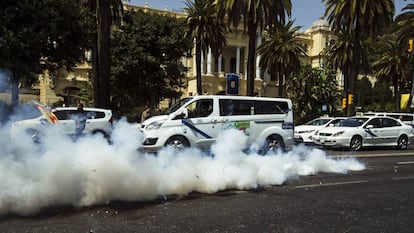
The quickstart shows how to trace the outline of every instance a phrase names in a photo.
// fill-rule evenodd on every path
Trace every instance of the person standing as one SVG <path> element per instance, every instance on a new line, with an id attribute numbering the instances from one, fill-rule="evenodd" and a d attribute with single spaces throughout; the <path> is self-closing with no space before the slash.
<path id="1" fill-rule="evenodd" d="M 141 122 L 145 121 L 147 119 L 151 116 L 151 109 L 147 103 L 145 110 L 142 112 L 141 117 Z"/>
<path id="2" fill-rule="evenodd" d="M 76 138 L 77 138 L 82 135 L 83 132 L 86 126 L 86 122 L 87 118 L 86 114 L 83 108 L 83 104 L 82 103 L 78 103 L 77 108 L 77 110 L 74 117 L 75 123 L 75 134 Z"/>

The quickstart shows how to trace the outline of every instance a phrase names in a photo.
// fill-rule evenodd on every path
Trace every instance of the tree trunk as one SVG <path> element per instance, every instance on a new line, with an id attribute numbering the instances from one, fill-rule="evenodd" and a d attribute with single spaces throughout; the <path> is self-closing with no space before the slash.
<path id="1" fill-rule="evenodd" d="M 110 64 L 111 59 L 110 56 L 110 35 L 111 17 L 110 0 L 97 0 L 98 22 L 98 50 L 97 48 L 98 56 L 98 66 L 100 90 L 98 91 L 100 92 L 99 103 L 97 103 L 97 107 L 106 108 L 110 108 Z"/>
<path id="2" fill-rule="evenodd" d="M 254 96 L 254 87 L 255 73 L 256 51 L 256 42 L 257 24 L 255 21 L 256 18 L 254 8 L 255 10 L 254 3 L 256 1 L 252 1 L 251 5 L 252 3 L 251 9 L 249 13 L 251 15 L 247 18 L 249 18 L 248 27 L 249 42 L 248 49 L 247 74 L 246 79 L 247 77 L 247 81 L 246 94 L 248 96 Z"/>
<path id="3" fill-rule="evenodd" d="M 94 106 L 98 106 L 101 101 L 100 102 L 100 97 L 101 95 L 99 90 L 101 89 L 99 73 L 98 51 L 98 36 L 96 33 L 93 35 L 93 39 L 92 58 L 92 79 L 94 98 Z"/>
<path id="4" fill-rule="evenodd" d="M 280 64 L 278 64 L 278 70 L 277 74 L 278 78 L 278 87 L 279 91 L 278 95 L 279 97 L 283 97 L 283 78 L 282 65 Z"/>
<path id="5" fill-rule="evenodd" d="M 199 36 L 196 40 L 196 75 L 197 89 L 197 93 L 198 95 L 202 95 L 202 84 L 201 77 L 202 79 L 201 68 L 201 39 Z"/>
<path id="6" fill-rule="evenodd" d="M 398 79 L 396 75 L 394 74 L 392 75 L 392 79 L 394 90 L 394 108 L 397 112 L 401 110 L 400 107 L 400 90 L 398 82 Z"/>
<path id="7" fill-rule="evenodd" d="M 351 78 L 349 84 L 349 94 L 352 94 L 355 98 L 356 88 L 356 84 L 359 72 L 360 63 L 361 51 L 360 53 L 361 48 L 360 39 L 360 33 L 359 14 L 357 14 L 356 24 L 355 28 L 354 45 L 354 55 L 352 63 Z M 352 101 L 351 103 L 347 105 L 347 116 L 354 116 L 355 114 L 355 101 Z"/>
<path id="8" fill-rule="evenodd" d="M 19 79 L 16 73 L 14 72 L 12 73 L 11 82 L 11 104 L 12 108 L 14 108 L 18 106 L 19 100 L 19 94 L 18 81 Z"/>

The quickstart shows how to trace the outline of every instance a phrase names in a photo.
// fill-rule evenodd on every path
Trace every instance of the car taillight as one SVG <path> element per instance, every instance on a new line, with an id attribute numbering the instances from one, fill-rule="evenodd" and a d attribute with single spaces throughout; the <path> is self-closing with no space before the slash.
<path id="1" fill-rule="evenodd" d="M 113 116 L 111 116 L 109 120 L 110 124 L 113 125 Z"/>

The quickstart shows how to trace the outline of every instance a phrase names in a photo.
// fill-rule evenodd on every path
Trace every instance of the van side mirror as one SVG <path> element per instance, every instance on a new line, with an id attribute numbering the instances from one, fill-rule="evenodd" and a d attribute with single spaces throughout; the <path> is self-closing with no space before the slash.
<path id="1" fill-rule="evenodd" d="M 185 107 L 181 112 L 177 113 L 177 115 L 173 118 L 176 119 L 184 119 L 188 118 L 188 111 Z"/>
<path id="2" fill-rule="evenodd" d="M 368 125 L 364 128 L 371 129 L 375 127 L 372 125 Z"/>
<path id="3" fill-rule="evenodd" d="M 188 109 L 186 108 L 184 108 L 181 114 L 182 114 L 184 119 L 188 118 Z"/>

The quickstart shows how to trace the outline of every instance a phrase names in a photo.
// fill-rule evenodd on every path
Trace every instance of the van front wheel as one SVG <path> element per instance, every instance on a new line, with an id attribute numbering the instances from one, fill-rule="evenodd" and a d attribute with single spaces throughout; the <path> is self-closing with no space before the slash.
<path id="1" fill-rule="evenodd" d="M 177 136 L 172 136 L 172 137 L 168 139 L 165 145 L 166 146 L 170 146 L 176 150 L 183 150 L 185 148 L 190 146 L 189 142 L 188 141 L 185 137 L 176 135 Z"/>
<path id="2" fill-rule="evenodd" d="M 278 150 L 280 150 L 284 151 L 285 149 L 285 145 L 283 140 L 281 136 L 279 135 L 271 135 L 266 139 L 264 147 L 264 151 L 263 151 L 265 154 L 271 151 L 272 152 L 277 153 Z"/>

